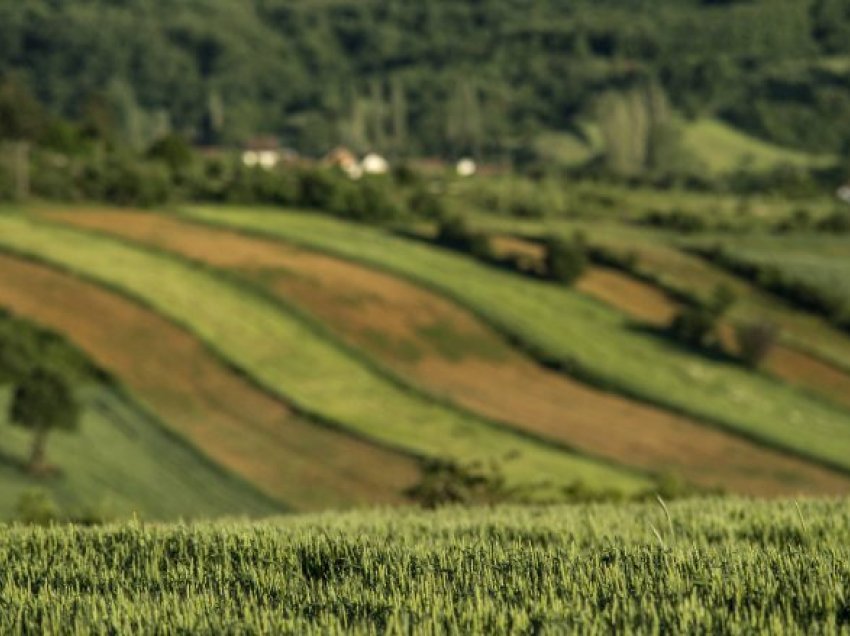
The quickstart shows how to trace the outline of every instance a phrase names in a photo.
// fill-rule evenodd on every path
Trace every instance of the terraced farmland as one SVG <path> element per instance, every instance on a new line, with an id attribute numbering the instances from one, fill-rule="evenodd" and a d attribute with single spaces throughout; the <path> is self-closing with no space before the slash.
<path id="1" fill-rule="evenodd" d="M 200 341 L 156 313 L 115 293 L 43 265 L 0 254 L 0 305 L 66 335 L 100 365 L 120 380 L 150 409 L 215 462 L 244 477 L 271 496 L 301 510 L 353 504 L 401 501 L 403 489 L 413 484 L 419 475 L 416 461 L 301 419 L 281 401 L 263 392 L 211 354 Z"/>
<path id="2" fill-rule="evenodd" d="M 658 242 L 629 242 L 603 243 L 622 253 L 630 251 L 638 256 L 638 271 L 660 281 L 666 287 L 707 298 L 719 286 L 727 286 L 738 298 L 722 331 L 729 351 L 734 351 L 736 346 L 731 322 L 772 322 L 781 327 L 783 343 L 776 345 L 765 363 L 766 370 L 785 381 L 826 397 L 839 405 L 850 407 L 850 372 L 846 371 L 843 355 L 850 355 L 850 339 L 817 317 L 790 308 L 744 282 L 694 257 Z M 621 272 L 600 268 L 590 268 L 575 285 L 577 289 L 618 309 L 631 318 L 661 327 L 668 324 L 680 305 L 661 290 Z M 504 256 L 521 254 L 539 261 L 543 255 L 539 243 L 514 237 L 497 236 L 493 242 L 496 252 Z"/>
<path id="3" fill-rule="evenodd" d="M 512 457 L 505 465 L 506 474 L 514 482 L 567 485 L 578 479 L 595 486 L 632 491 L 648 487 L 649 481 L 634 473 L 565 452 L 548 444 L 532 440 L 485 421 L 452 410 L 399 385 L 337 345 L 309 323 L 273 303 L 200 269 L 107 239 L 65 229 L 37 224 L 26 218 L 10 215 L 0 217 L 0 245 L 47 260 L 125 291 L 187 327 L 241 371 L 304 412 L 333 422 L 349 431 L 405 452 L 467 460 Z"/>
<path id="4" fill-rule="evenodd" d="M 469 312 L 426 289 L 367 267 L 291 246 L 150 213 L 78 210 L 46 214 L 51 219 L 122 237 L 237 273 L 283 299 L 295 301 L 346 340 L 428 389 L 476 411 L 617 462 L 657 471 L 672 471 L 702 486 L 721 486 L 735 491 L 765 494 L 803 490 L 843 491 L 849 481 L 806 463 L 674 415 L 589 388 L 543 368 L 507 344 L 504 339 Z M 612 280 L 616 283 L 615 296 L 646 312 L 647 317 L 669 312 L 669 306 L 654 289 L 599 269 L 586 284 L 603 289 Z"/>
<path id="5" fill-rule="evenodd" d="M 376 230 L 296 212 L 277 214 L 261 211 L 194 208 L 187 212 L 191 218 L 275 236 L 383 267 L 437 289 L 455 299 L 541 355 L 546 355 L 603 385 L 690 414 L 751 437 L 842 468 L 850 468 L 850 417 L 846 412 L 736 366 L 695 356 L 663 340 L 633 329 L 626 317 L 578 294 L 482 266 L 472 260 L 381 233 Z"/>

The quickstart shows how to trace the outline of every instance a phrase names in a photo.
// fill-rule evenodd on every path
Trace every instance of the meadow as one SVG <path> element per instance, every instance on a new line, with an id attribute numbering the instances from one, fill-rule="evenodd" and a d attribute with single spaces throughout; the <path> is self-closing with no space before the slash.
<path id="1" fill-rule="evenodd" d="M 22 470 L 31 444 L 28 432 L 9 426 L 6 417 L 9 388 L 0 389 L 0 450 L 0 520 L 20 519 L 32 514 L 45 513 L 60 519 L 68 518 L 96 523 L 135 516 L 150 520 L 171 520 L 209 518 L 224 515 L 266 516 L 284 511 L 284 506 L 263 495 L 248 483 L 223 470 L 138 407 L 118 390 L 104 386 L 88 386 L 79 389 L 83 415 L 78 432 L 52 434 L 48 444 L 48 457 L 61 471 L 54 479 L 35 480 Z"/>
<path id="2" fill-rule="evenodd" d="M 393 381 L 346 350 L 291 311 L 194 266 L 101 237 L 39 223 L 13 214 L 0 217 L 0 243 L 9 249 L 30 254 L 120 290 L 136 298 L 189 329 L 243 373 L 302 412 L 389 447 L 420 456 L 487 462 L 506 459 L 504 470 L 511 482 L 562 487 L 578 481 L 633 494 L 650 486 L 650 478 L 635 472 L 571 453 L 567 449 L 520 434 L 501 425 L 454 410 Z"/>
<path id="3" fill-rule="evenodd" d="M 527 508 L 497 508 L 354 512 L 271 519 L 258 523 L 231 521 L 192 525 L 125 524 L 100 527 L 6 528 L 0 537 L 0 605 L 0 631 L 7 633 L 105 632 L 128 633 L 156 629 L 184 633 L 623 633 L 739 633 L 838 634 L 850 631 L 850 502 L 844 500 L 755 502 L 741 499 L 706 499 L 669 504 Z"/>
<path id="4" fill-rule="evenodd" d="M 596 385 L 679 412 L 770 445 L 846 470 L 850 465 L 850 417 L 842 410 L 732 362 L 699 356 L 636 324 L 622 313 L 582 294 L 489 267 L 468 258 L 370 228 L 294 211 L 276 214 L 268 210 L 228 209 L 192 207 L 185 212 L 189 218 L 274 237 L 376 266 L 410 279 L 452 298 L 532 352 L 536 357 Z M 800 436 L 801 426 L 808 432 Z"/>

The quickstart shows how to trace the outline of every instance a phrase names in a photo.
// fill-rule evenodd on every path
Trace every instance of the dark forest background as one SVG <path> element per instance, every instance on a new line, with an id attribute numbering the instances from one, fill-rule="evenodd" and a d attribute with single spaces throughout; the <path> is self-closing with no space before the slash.
<path id="1" fill-rule="evenodd" d="M 6 93 L 27 89 L 52 114 L 109 132 L 140 151 L 168 133 L 177 133 L 195 144 L 233 145 L 259 134 L 273 134 L 297 151 L 319 155 L 340 142 L 360 151 L 375 149 L 396 157 L 430 155 L 493 158 L 521 155 L 541 133 L 552 130 L 586 134 L 579 122 L 597 120 L 601 102 L 629 99 L 636 87 L 683 118 L 717 117 L 755 136 L 781 145 L 822 153 L 840 153 L 850 147 L 850 0 L 425 0 L 245 0 L 0 0 L 0 70 Z"/>

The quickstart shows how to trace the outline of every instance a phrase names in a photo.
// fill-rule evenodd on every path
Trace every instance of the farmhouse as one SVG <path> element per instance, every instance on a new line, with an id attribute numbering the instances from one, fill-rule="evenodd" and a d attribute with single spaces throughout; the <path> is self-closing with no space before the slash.
<path id="1" fill-rule="evenodd" d="M 375 153 L 370 153 L 365 156 L 362 161 L 361 164 L 362 171 L 367 174 L 378 175 L 386 174 L 389 170 L 389 163 L 385 158 Z"/>
<path id="2" fill-rule="evenodd" d="M 343 146 L 338 146 L 329 152 L 325 157 L 323 161 L 324 164 L 332 167 L 336 167 L 340 169 L 353 179 L 357 179 L 361 177 L 363 172 L 355 154 L 347 148 Z"/>
<path id="3" fill-rule="evenodd" d="M 277 166 L 281 161 L 283 156 L 283 152 L 277 139 L 273 137 L 257 137 L 245 144 L 242 154 L 242 160 L 243 164 L 249 167 L 260 167 L 268 170 Z"/>

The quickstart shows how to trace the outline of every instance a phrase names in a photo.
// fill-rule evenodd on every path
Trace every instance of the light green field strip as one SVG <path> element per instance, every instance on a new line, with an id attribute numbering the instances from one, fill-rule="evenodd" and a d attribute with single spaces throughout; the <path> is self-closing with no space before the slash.
<path id="1" fill-rule="evenodd" d="M 193 449 L 164 430 L 110 389 L 93 387 L 80 393 L 84 410 L 79 430 L 72 433 L 56 432 L 48 438 L 47 459 L 61 471 L 61 475 L 40 479 L 31 478 L 20 466 L 28 458 L 31 436 L 27 431 L 8 425 L 5 416 L 9 389 L 0 391 L 0 520 L 15 519 L 17 502 L 24 493 L 33 488 L 45 489 L 65 514 L 78 515 L 94 512 L 109 517 L 128 518 L 135 514 L 144 519 L 168 520 L 245 515 L 259 516 L 280 513 L 281 509 L 249 487 L 230 478 L 207 461 L 200 458 Z"/>
<path id="2" fill-rule="evenodd" d="M 469 258 L 393 236 L 379 230 L 306 213 L 206 208 L 197 207 L 186 211 L 189 218 L 260 233 L 381 267 L 441 291 L 537 352 L 576 365 L 584 375 L 617 391 L 709 421 L 771 446 L 783 448 L 845 470 L 850 469 L 850 414 L 761 375 L 690 353 L 658 337 L 636 330 L 625 316 L 589 298 L 551 284 L 534 281 L 482 265 Z"/>
<path id="3" fill-rule="evenodd" d="M 385 444 L 427 456 L 487 461 L 510 456 L 504 471 L 515 482 L 565 485 L 580 480 L 595 488 L 613 488 L 631 492 L 648 487 L 649 481 L 630 472 L 566 452 L 453 411 L 396 386 L 316 334 L 311 328 L 268 301 L 190 265 L 107 239 L 64 228 L 39 224 L 23 217 L 0 215 L 0 244 L 19 252 L 29 254 L 126 292 L 190 329 L 240 369 L 305 412 L 329 420 Z"/>

